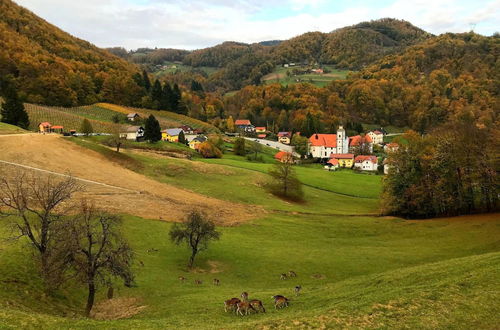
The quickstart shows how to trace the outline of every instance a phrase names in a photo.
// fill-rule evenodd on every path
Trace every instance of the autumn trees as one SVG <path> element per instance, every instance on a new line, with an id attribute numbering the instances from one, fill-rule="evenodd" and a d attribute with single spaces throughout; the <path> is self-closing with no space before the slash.
<path id="1" fill-rule="evenodd" d="M 411 218 L 426 218 L 440 216 L 450 216 L 480 212 L 488 212 L 497 211 L 499 207 L 498 192 L 498 166 L 496 155 L 499 149 L 498 128 L 494 127 L 478 126 L 468 112 L 464 114 L 454 122 L 443 126 L 426 136 L 421 136 L 414 132 L 409 133 L 404 137 L 409 143 L 400 145 L 398 150 L 390 154 L 388 159 L 389 173 L 384 181 L 384 191 L 382 197 L 383 211 L 388 214 L 393 214 Z"/>

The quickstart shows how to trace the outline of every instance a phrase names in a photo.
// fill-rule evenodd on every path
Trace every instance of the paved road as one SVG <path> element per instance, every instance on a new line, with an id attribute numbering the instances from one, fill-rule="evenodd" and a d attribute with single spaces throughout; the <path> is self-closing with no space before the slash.
<path id="1" fill-rule="evenodd" d="M 274 148 L 280 151 L 284 151 L 296 154 L 293 146 L 288 145 L 275 141 L 269 141 L 271 140 L 252 138 L 246 137 L 244 138 L 250 141 L 254 141 L 272 148 Z"/>

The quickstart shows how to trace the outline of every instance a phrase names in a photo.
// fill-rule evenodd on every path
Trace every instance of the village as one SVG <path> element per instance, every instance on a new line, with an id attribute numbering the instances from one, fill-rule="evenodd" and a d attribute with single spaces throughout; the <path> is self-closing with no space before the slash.
<path id="1" fill-rule="evenodd" d="M 295 149 L 293 136 L 300 136 L 300 132 L 283 131 L 273 134 L 264 126 L 254 126 L 249 119 L 237 119 L 235 123 L 236 133 L 225 132 L 227 142 L 233 143 L 234 138 L 241 137 L 245 139 L 277 150 L 273 158 L 279 162 L 291 162 L 298 165 L 302 161 L 314 162 L 321 164 L 324 170 L 331 171 L 342 169 L 351 169 L 359 172 L 388 174 L 389 166 L 386 161 L 387 154 L 398 150 L 398 144 L 394 142 L 384 142 L 384 138 L 387 134 L 383 128 L 368 131 L 364 134 L 360 134 L 349 136 L 343 126 L 338 126 L 336 134 L 322 133 L 317 133 L 307 137 L 307 150 L 300 155 Z M 201 129 L 192 127 L 188 125 L 182 125 L 178 127 L 172 127 L 161 130 L 161 141 L 171 143 L 182 144 L 197 152 L 201 144 L 209 140 L 209 135 Z M 129 113 L 126 120 L 131 124 L 120 129 L 119 138 L 127 141 L 140 142 L 144 141 L 145 128 L 142 124 L 144 121 L 140 113 Z M 53 125 L 48 122 L 43 122 L 38 125 L 40 134 L 57 133 L 69 136 L 81 136 L 86 134 L 73 130 L 65 133 L 63 125 Z M 112 135 L 109 133 L 93 133 L 90 135 Z"/>

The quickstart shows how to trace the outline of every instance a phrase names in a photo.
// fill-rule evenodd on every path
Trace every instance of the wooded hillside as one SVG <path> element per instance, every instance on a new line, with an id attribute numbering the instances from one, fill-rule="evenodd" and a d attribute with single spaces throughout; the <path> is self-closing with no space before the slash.
<path id="1" fill-rule="evenodd" d="M 123 104 L 133 104 L 136 96 L 140 93 L 140 89 L 131 76 L 139 70 L 133 65 L 85 41 L 72 36 L 37 16 L 28 10 L 9 0 L 0 0 L 0 74 L 4 76 L 10 75 L 18 87 L 21 94 L 28 102 L 68 106 L 86 104 L 90 104 L 100 100 Z"/>

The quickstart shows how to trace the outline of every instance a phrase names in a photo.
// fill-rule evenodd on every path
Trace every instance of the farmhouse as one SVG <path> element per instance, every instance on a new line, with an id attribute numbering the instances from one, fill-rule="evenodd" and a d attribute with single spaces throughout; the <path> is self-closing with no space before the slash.
<path id="1" fill-rule="evenodd" d="M 338 161 L 338 167 L 348 168 L 352 168 L 354 161 L 354 154 L 351 154 L 347 153 L 345 154 L 331 154 L 331 159 L 334 159 Z"/>
<path id="2" fill-rule="evenodd" d="M 62 135 L 64 127 L 60 125 L 55 125 L 51 127 L 51 130 L 52 132 L 61 133 Z"/>
<path id="3" fill-rule="evenodd" d="M 129 126 L 124 131 L 119 134 L 121 138 L 125 138 L 128 140 L 141 141 L 144 137 L 144 128 L 141 126 Z"/>
<path id="4" fill-rule="evenodd" d="M 349 140 L 343 127 L 340 125 L 337 134 L 313 134 L 309 139 L 309 152 L 313 158 L 321 158 L 325 159 L 330 157 L 331 154 L 345 154 L 349 152 Z"/>
<path id="5" fill-rule="evenodd" d="M 179 140 L 179 134 L 184 131 L 180 128 L 173 128 L 171 129 L 167 129 L 163 131 L 162 132 L 162 140 L 172 142 L 178 142 Z"/>
<path id="6" fill-rule="evenodd" d="M 266 127 L 255 127 L 255 132 L 258 133 L 266 133 Z"/>
<path id="7" fill-rule="evenodd" d="M 239 119 L 235 121 L 235 125 L 237 128 L 238 129 L 248 133 L 252 133 L 255 132 L 255 126 L 252 125 L 249 119 Z"/>
<path id="8" fill-rule="evenodd" d="M 187 125 L 183 125 L 181 127 L 180 125 L 180 129 L 184 132 L 185 135 L 190 135 L 195 133 L 193 128 Z"/>
<path id="9" fill-rule="evenodd" d="M 378 160 L 376 156 L 370 155 L 365 156 L 363 155 L 358 155 L 360 156 L 356 156 L 354 163 L 354 167 L 359 169 L 363 171 L 377 171 L 378 167 Z"/>
<path id="10" fill-rule="evenodd" d="M 361 153 L 372 153 L 373 151 L 373 143 L 371 137 L 368 135 L 363 136 L 359 135 L 355 135 L 357 136 L 349 137 L 349 152 L 352 153 L 360 152 Z"/>
<path id="11" fill-rule="evenodd" d="M 369 136 L 374 144 L 377 144 L 381 145 L 383 143 L 384 133 L 378 130 L 373 130 L 375 131 L 370 131 L 365 135 Z"/>
<path id="12" fill-rule="evenodd" d="M 197 136 L 189 142 L 189 147 L 192 149 L 197 150 L 200 144 L 206 141 L 208 139 L 204 136 Z"/>
<path id="13" fill-rule="evenodd" d="M 331 171 L 337 169 L 339 166 L 339 161 L 337 159 L 333 158 L 332 158 L 326 163 L 327 164 L 323 167 L 327 170 Z"/>
<path id="14" fill-rule="evenodd" d="M 127 116 L 127 120 L 134 122 L 135 121 L 140 119 L 140 115 L 137 113 L 129 113 Z"/>
<path id="15" fill-rule="evenodd" d="M 38 128 L 39 126 L 39 132 L 42 133 L 50 133 L 52 125 L 48 122 L 41 122 L 43 123 L 39 123 Z"/>
<path id="16" fill-rule="evenodd" d="M 278 135 L 278 141 L 281 143 L 286 144 L 290 144 L 291 142 L 292 133 L 290 132 L 279 132 Z"/>
<path id="17" fill-rule="evenodd" d="M 384 146 L 384 151 L 387 153 L 394 152 L 398 150 L 399 146 L 397 143 L 391 142 L 393 143 L 389 143 Z"/>

